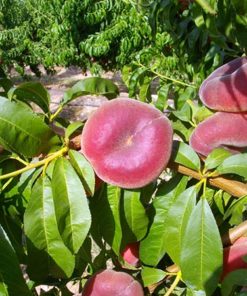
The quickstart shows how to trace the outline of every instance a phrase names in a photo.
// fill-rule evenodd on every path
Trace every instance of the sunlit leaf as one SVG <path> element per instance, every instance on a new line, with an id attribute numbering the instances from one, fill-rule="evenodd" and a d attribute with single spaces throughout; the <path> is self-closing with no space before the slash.
<path id="1" fill-rule="evenodd" d="M 31 278 L 37 280 L 44 279 L 49 275 L 56 277 L 68 277 L 72 274 L 75 264 L 75 259 L 69 250 L 65 245 L 59 233 L 55 213 L 51 184 L 49 178 L 41 176 L 36 182 L 32 190 L 32 194 L 24 217 L 24 226 L 27 239 L 28 253 L 28 267 Z"/>
<path id="2" fill-rule="evenodd" d="M 243 154 L 239 154 L 231 156 L 225 159 L 221 165 L 217 168 L 217 172 L 220 174 L 236 174 L 241 176 L 247 179 L 247 153 Z"/>
<path id="3" fill-rule="evenodd" d="M 21 104 L 9 100 L 2 97 L 0 97 L 0 144 L 7 150 L 21 154 L 25 156 L 30 157 L 38 155 L 42 152 L 46 152 L 50 148 L 52 139 L 54 136 L 54 134 L 50 128 L 44 123 L 40 117 L 39 117 L 29 109 Z"/>
<path id="4" fill-rule="evenodd" d="M 49 93 L 41 83 L 32 81 L 33 82 L 26 82 L 22 83 L 17 86 L 10 89 L 8 93 L 8 96 L 10 99 L 14 97 L 18 100 L 26 102 L 32 102 L 39 106 L 45 113 L 49 113 L 50 95 Z"/>
<path id="5" fill-rule="evenodd" d="M 167 275 L 167 273 L 160 269 L 152 268 L 144 266 L 142 269 L 141 274 L 144 285 L 144 287 L 147 287 L 160 281 Z"/>
<path id="6" fill-rule="evenodd" d="M 67 104 L 80 96 L 89 95 L 105 96 L 109 99 L 112 99 L 117 97 L 119 93 L 118 87 L 110 80 L 105 78 L 95 77 L 89 77 L 91 78 L 86 78 L 78 82 L 71 88 L 66 91 L 63 98 L 60 103 L 63 106 Z"/>
<path id="7" fill-rule="evenodd" d="M 61 158 L 56 161 L 53 172 L 52 179 L 52 188 L 54 199 L 56 216 L 59 230 L 66 246 L 70 249 L 73 254 L 78 252 L 79 249 L 82 245 L 88 233 L 91 223 L 91 216 L 85 191 L 81 182 L 78 176 L 69 161 L 65 158 Z"/>
<path id="8" fill-rule="evenodd" d="M 223 255 L 223 249 L 220 234 L 215 219 L 206 199 L 202 198 L 195 207 L 191 215 L 184 233 L 181 249 L 181 253 L 180 266 L 181 268 L 183 281 L 193 290 L 198 291 L 204 291 L 208 296 L 212 295 L 216 288 L 222 271 Z"/>

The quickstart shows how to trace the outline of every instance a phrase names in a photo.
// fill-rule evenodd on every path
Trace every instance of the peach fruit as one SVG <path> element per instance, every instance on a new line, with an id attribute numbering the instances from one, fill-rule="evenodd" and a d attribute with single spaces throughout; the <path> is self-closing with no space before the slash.
<path id="1" fill-rule="evenodd" d="M 232 245 L 228 247 L 224 248 L 223 259 L 223 268 L 222 279 L 229 273 L 235 270 L 240 269 L 247 269 L 247 263 L 243 259 L 244 256 L 247 256 L 247 237 L 241 237 Z"/>
<path id="2" fill-rule="evenodd" d="M 100 272 L 99 272 L 92 276 L 87 282 L 82 293 L 82 296 L 120 296 L 118 295 L 125 296 L 144 296 L 144 293 L 142 287 L 139 282 L 135 280 L 132 276 L 127 273 L 123 272 L 119 272 L 111 270 L 105 270 Z"/>
<path id="3" fill-rule="evenodd" d="M 124 260 L 128 263 L 133 266 L 138 267 L 140 263 L 139 256 L 139 247 L 140 243 L 138 242 L 133 242 L 135 243 L 131 243 L 127 244 L 123 251 L 122 250 L 121 254 Z"/>
<path id="4" fill-rule="evenodd" d="M 214 149 L 219 147 L 223 147 L 233 152 L 241 151 L 240 147 L 241 148 L 247 147 L 247 112 L 241 113 L 237 113 L 217 112 L 199 124 L 192 134 L 190 138 L 190 144 L 193 149 L 197 152 L 205 156 L 206 156 Z"/>
<path id="5" fill-rule="evenodd" d="M 202 84 L 199 91 L 199 96 L 204 105 L 214 110 L 220 111 L 231 112 L 243 112 L 247 111 L 247 86 L 246 88 L 247 80 L 247 57 L 240 57 L 230 62 L 225 64 L 214 71 Z"/>
<path id="6" fill-rule="evenodd" d="M 172 128 L 170 122 L 162 112 L 147 104 L 131 99 L 116 99 L 106 102 L 90 116 L 85 125 L 82 133 L 81 146 L 81 150 L 84 155 L 89 161 L 93 167 L 97 175 L 105 182 L 125 188 L 138 188 L 146 185 L 158 177 L 167 164 L 171 154 L 172 142 Z"/>

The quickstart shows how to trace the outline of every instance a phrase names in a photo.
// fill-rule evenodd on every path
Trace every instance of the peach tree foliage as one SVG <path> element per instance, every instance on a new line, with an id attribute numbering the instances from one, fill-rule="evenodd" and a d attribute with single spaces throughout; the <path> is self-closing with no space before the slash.
<path id="1" fill-rule="evenodd" d="M 42 64 L 47 69 L 51 69 L 57 65 L 64 66 L 75 65 L 98 72 L 103 68 L 111 70 L 120 69 L 129 64 L 133 78 L 137 76 L 136 69 L 141 62 L 143 72 L 152 63 L 152 69 L 141 83 L 147 86 L 150 79 L 156 76 L 154 72 L 178 79 L 182 75 L 183 81 L 202 80 L 214 69 L 225 61 L 242 54 L 246 49 L 245 27 L 246 23 L 246 6 L 245 1 L 217 0 L 184 1 L 174 0 L 141 0 L 137 1 L 125 0 L 82 0 L 38 0 L 1 0 L 0 5 L 0 59 L 4 66 L 12 65 L 23 74 L 23 67 L 28 64 L 33 71 L 39 74 L 37 65 Z M 179 93 L 179 87 L 175 90 Z"/>
<path id="2" fill-rule="evenodd" d="M 83 286 L 87 278 L 106 268 L 109 261 L 115 270 L 127 272 L 140 282 L 146 295 L 168 295 L 172 290 L 174 295 L 220 295 L 230 295 L 231 291 L 238 290 L 240 285 L 246 285 L 246 279 L 240 271 L 236 270 L 226 276 L 225 280 L 221 283 L 221 277 L 223 265 L 223 244 L 229 244 L 226 239 L 229 230 L 235 226 L 244 225 L 246 197 L 247 157 L 244 151 L 232 156 L 230 152 L 221 148 L 215 149 L 202 159 L 188 144 L 188 137 L 197 124 L 212 113 L 204 106 L 188 100 L 180 110 L 171 104 L 167 108 L 167 115 L 174 128 L 174 134 L 180 141 L 174 140 L 172 154 L 168 165 L 159 178 L 139 189 L 125 189 L 102 182 L 96 181 L 93 168 L 80 151 L 77 139 L 84 127 L 84 122 L 70 122 L 61 118 L 60 113 L 67 104 L 79 96 L 90 94 L 104 96 L 110 100 L 115 100 L 119 94 L 117 86 L 107 79 L 95 77 L 82 80 L 66 91 L 56 112 L 52 114 L 49 108 L 50 98 L 48 91 L 38 82 L 25 82 L 15 87 L 7 77 L 1 80 L 2 90 L 0 101 L 0 144 L 4 149 L 0 156 L 1 183 L 0 214 L 0 287 L 1 295 L 35 295 L 35 287 L 41 284 L 52 284 L 65 295 L 67 281 L 78 281 Z M 139 262 L 135 267 L 123 260 L 123 252 L 129 245 L 138 243 Z M 19 264 L 26 268 L 29 280 L 24 280 Z M 33 104 L 39 105 L 41 112 L 35 113 L 32 109 Z M 153 105 L 157 103 L 154 97 Z"/>

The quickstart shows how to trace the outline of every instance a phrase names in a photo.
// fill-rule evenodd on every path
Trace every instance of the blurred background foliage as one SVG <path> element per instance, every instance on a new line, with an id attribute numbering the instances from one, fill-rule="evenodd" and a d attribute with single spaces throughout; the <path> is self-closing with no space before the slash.
<path id="1" fill-rule="evenodd" d="M 24 74 L 24 67 L 29 65 L 32 71 L 40 75 L 38 66 L 43 65 L 48 72 L 53 70 L 55 66 L 66 66 L 75 65 L 81 67 L 83 71 L 90 70 L 93 74 L 98 75 L 104 70 L 122 70 L 123 78 L 129 88 L 130 96 L 138 96 L 143 100 L 151 100 L 150 91 L 152 80 L 158 80 L 156 91 L 159 98 L 156 106 L 162 110 L 166 104 L 163 98 L 172 93 L 178 108 L 189 98 L 193 99 L 197 93 L 198 87 L 206 76 L 223 63 L 242 55 L 246 52 L 247 42 L 245 29 L 247 24 L 247 1 L 229 0 L 104 0 L 6 0 L 0 0 L 0 58 L 1 66 L 5 71 L 13 67 L 21 74 Z"/>

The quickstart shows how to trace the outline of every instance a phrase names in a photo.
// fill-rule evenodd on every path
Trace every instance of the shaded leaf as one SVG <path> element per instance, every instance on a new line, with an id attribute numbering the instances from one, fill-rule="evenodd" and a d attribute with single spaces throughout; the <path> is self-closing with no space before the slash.
<path id="1" fill-rule="evenodd" d="M 103 78 L 97 77 L 92 77 L 84 79 L 78 82 L 71 88 L 66 91 L 60 103 L 63 106 L 67 104 L 80 96 L 89 95 L 98 95 L 107 97 L 108 99 L 112 99 L 117 97 L 119 93 L 119 89 L 118 88 L 111 80 Z"/>
<path id="2" fill-rule="evenodd" d="M 198 202 L 191 215 L 187 226 L 184 233 L 181 250 L 180 269 L 181 267 L 183 281 L 193 290 L 198 291 L 204 291 L 208 296 L 212 295 L 217 286 L 221 274 L 223 259 L 223 249 L 220 234 L 214 217 L 206 199 L 204 198 Z"/>
<path id="3" fill-rule="evenodd" d="M 2 295 L 14 296 L 19 295 L 28 296 L 32 296 L 24 280 L 17 257 L 13 248 L 6 234 L 0 224 L 0 291 L 6 292 L 7 289 L 7 294 Z"/>
<path id="4" fill-rule="evenodd" d="M 230 206 L 225 213 L 224 218 L 224 220 L 229 218 L 230 217 L 229 221 L 230 225 L 237 225 L 241 223 L 244 219 L 244 212 L 246 211 L 247 207 L 246 208 L 247 202 L 247 196 L 244 196 L 232 202 Z"/>
<path id="5" fill-rule="evenodd" d="M 184 234 L 188 221 L 196 203 L 196 198 L 197 192 L 195 187 L 190 187 L 183 192 L 174 199 L 172 204 L 167 213 L 166 212 L 164 235 L 165 247 L 168 254 L 174 262 L 178 265 L 180 265 L 180 259 L 182 244 L 184 238 Z"/>
<path id="6" fill-rule="evenodd" d="M 54 134 L 50 128 L 44 123 L 40 117 L 39 117 L 29 109 L 25 107 L 21 104 L 14 102 L 0 96 L 0 144 L 7 150 L 21 154 L 27 157 L 38 155 L 42 152 L 46 152 L 50 147 L 54 138 Z"/>
<path id="7" fill-rule="evenodd" d="M 145 235 L 147 231 L 148 223 L 149 225 L 149 220 L 146 214 L 146 211 L 140 199 L 141 193 L 141 191 L 135 190 L 124 190 L 123 194 L 124 214 L 127 223 L 129 228 L 135 237 L 135 241 L 140 241 Z"/>
<path id="8" fill-rule="evenodd" d="M 98 194 L 93 196 L 90 200 L 90 207 L 92 215 L 93 226 L 92 229 L 94 233 L 94 240 L 101 246 L 101 235 L 106 242 L 110 245 L 115 253 L 119 256 L 122 238 L 122 232 L 120 216 L 121 193 L 121 189 L 118 187 L 106 184 Z"/>
<path id="9" fill-rule="evenodd" d="M 173 158 L 175 162 L 183 165 L 194 170 L 199 171 L 201 166 L 199 157 L 198 156 L 194 150 L 188 145 L 185 143 L 181 142 L 177 142 L 177 145 L 176 150 L 174 153 Z"/>
<path id="10" fill-rule="evenodd" d="M 147 287 L 156 283 L 157 283 L 163 279 L 167 274 L 167 273 L 160 269 L 152 268 L 144 266 L 142 269 L 141 274 L 142 280 L 144 284 L 144 287 Z"/>
<path id="11" fill-rule="evenodd" d="M 148 265 L 156 266 L 164 255 L 166 251 L 165 244 L 166 243 L 164 233 L 166 225 L 166 214 L 172 204 L 174 199 L 185 190 L 187 184 L 188 178 L 186 177 L 176 176 L 178 177 L 172 178 L 169 182 L 165 182 L 159 189 L 152 205 L 151 212 L 152 210 L 151 216 L 152 214 L 151 220 L 153 220 L 147 235 L 140 243 L 140 257 L 143 262 Z"/>
<path id="12" fill-rule="evenodd" d="M 49 113 L 50 95 L 49 93 L 40 82 L 25 82 L 15 87 L 11 88 L 8 93 L 8 97 L 11 99 L 15 97 L 18 100 L 26 102 L 32 102 L 39 106 L 45 113 Z"/>
<path id="13" fill-rule="evenodd" d="M 221 292 L 222 296 L 229 296 L 233 295 L 234 289 L 238 286 L 247 286 L 247 270 L 245 269 L 238 269 L 240 270 L 236 270 L 228 274 L 224 279 L 221 286 Z"/>
<path id="14" fill-rule="evenodd" d="M 75 259 L 69 250 L 65 245 L 59 233 L 57 224 L 50 180 L 46 177 L 41 176 L 34 185 L 29 203 L 24 216 L 24 228 L 27 239 L 28 255 L 28 260 L 29 262 L 28 267 L 29 273 L 32 279 L 39 280 L 45 279 L 47 276 L 51 275 L 58 278 L 63 277 L 71 277 L 75 264 Z"/>
<path id="15" fill-rule="evenodd" d="M 231 173 L 239 175 L 247 179 L 247 153 L 243 154 L 239 154 L 231 156 L 225 159 L 221 165 L 217 168 L 217 172 L 220 174 L 227 174 Z"/>
<path id="16" fill-rule="evenodd" d="M 53 171 L 52 180 L 52 188 L 54 199 L 56 216 L 58 223 L 58 227 L 66 246 L 70 249 L 73 254 L 78 252 L 79 249 L 82 245 L 88 233 L 91 223 L 91 216 L 85 191 L 81 182 L 78 176 L 69 161 L 65 158 L 60 158 L 56 160 Z"/>
<path id="17" fill-rule="evenodd" d="M 74 150 L 69 150 L 69 153 L 70 161 L 72 165 L 81 179 L 85 188 L 86 192 L 92 195 L 94 194 L 95 186 L 95 174 L 93 169 L 91 165 L 82 154 Z"/>

